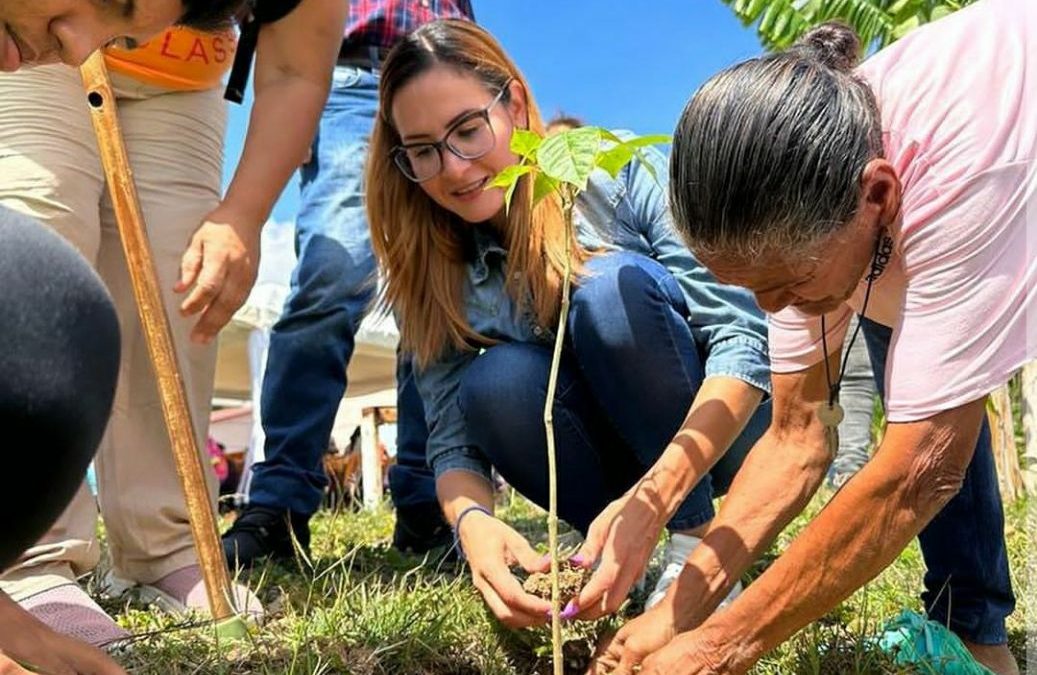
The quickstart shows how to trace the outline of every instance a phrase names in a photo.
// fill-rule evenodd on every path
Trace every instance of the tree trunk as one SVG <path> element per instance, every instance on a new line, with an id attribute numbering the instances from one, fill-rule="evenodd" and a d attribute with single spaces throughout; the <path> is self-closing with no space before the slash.
<path id="1" fill-rule="evenodd" d="M 1024 439 L 1023 478 L 1027 493 L 1031 495 L 1037 495 L 1037 361 L 1033 361 L 1023 367 L 1021 378 L 1021 401 Z"/>
<path id="2" fill-rule="evenodd" d="M 990 393 L 990 403 L 988 407 L 988 416 L 991 429 L 993 450 L 999 478 L 999 483 L 1003 500 L 1007 503 L 1012 503 L 1024 495 L 1024 489 L 1018 449 L 1016 443 L 1009 388 L 1007 384 Z"/>

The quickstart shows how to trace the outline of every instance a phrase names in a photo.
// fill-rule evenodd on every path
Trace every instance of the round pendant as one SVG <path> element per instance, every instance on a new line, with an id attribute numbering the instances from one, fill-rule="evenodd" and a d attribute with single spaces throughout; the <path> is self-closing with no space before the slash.
<path id="1" fill-rule="evenodd" d="M 825 427 L 836 428 L 840 424 L 844 417 L 844 412 L 842 406 L 837 402 L 830 404 L 826 402 L 819 405 L 818 410 L 818 418 Z"/>

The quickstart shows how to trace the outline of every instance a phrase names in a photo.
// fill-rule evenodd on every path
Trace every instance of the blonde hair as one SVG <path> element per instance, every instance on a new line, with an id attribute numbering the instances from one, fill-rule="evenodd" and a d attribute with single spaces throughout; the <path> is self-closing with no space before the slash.
<path id="1" fill-rule="evenodd" d="M 514 79 L 526 93 L 529 129 L 543 135 L 543 123 L 524 77 L 492 36 L 474 24 L 463 20 L 438 20 L 422 26 L 398 43 L 384 63 L 380 88 L 380 115 L 373 128 L 366 172 L 366 201 L 373 248 L 386 280 L 381 307 L 394 310 L 400 326 L 402 350 L 413 355 L 420 368 L 426 366 L 451 348 L 463 351 L 493 344 L 495 340 L 477 333 L 468 322 L 465 310 L 464 292 L 471 226 L 437 204 L 396 168 L 389 153 L 401 140 L 388 118 L 396 92 L 410 80 L 437 65 L 445 65 L 479 79 L 490 91 L 498 92 Z M 506 291 L 520 309 L 531 309 L 538 323 L 549 327 L 559 315 L 566 235 L 560 201 L 553 195 L 532 206 L 532 182 L 527 176 L 519 180 L 501 237 L 507 250 Z M 574 275 L 578 276 L 590 254 L 572 238 L 571 243 Z M 506 91 L 502 102 L 510 100 Z"/>

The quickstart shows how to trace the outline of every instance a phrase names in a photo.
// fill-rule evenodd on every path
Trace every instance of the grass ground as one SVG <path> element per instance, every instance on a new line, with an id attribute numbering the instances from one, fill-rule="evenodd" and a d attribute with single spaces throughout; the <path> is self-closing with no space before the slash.
<path id="1" fill-rule="evenodd" d="M 249 641 L 220 650 L 207 626 L 188 626 L 143 608 L 108 606 L 122 624 L 141 637 L 120 659 L 131 673 L 229 675 L 292 674 L 523 674 L 549 672 L 549 630 L 513 632 L 500 628 L 486 611 L 465 570 L 438 568 L 400 555 L 388 547 L 394 519 L 388 510 L 372 513 L 323 513 L 315 519 L 312 559 L 291 565 L 272 565 L 252 573 L 249 579 L 269 605 L 270 615 L 264 625 L 255 629 Z M 914 544 L 884 573 L 835 610 L 765 658 L 753 672 L 760 674 L 819 674 L 892 673 L 899 672 L 867 642 L 883 622 L 906 608 L 919 609 L 918 593 L 923 567 L 919 550 Z M 1011 645 L 1022 662 L 1028 625 L 1033 631 L 1035 611 L 1033 564 L 1037 555 L 1032 533 L 1037 531 L 1037 509 L 1020 502 L 1008 509 L 1005 528 L 1020 608 L 1010 619 Z M 581 673 L 596 637 L 616 624 L 606 621 L 571 626 L 566 647 L 568 671 Z M 546 540 L 543 515 L 521 498 L 503 506 L 501 515 L 537 542 Z M 819 495 L 805 515 L 796 520 L 776 543 L 772 554 L 782 550 L 830 495 Z M 641 598 L 632 598 L 626 612 L 637 612 Z M 1036 637 L 1031 633 L 1031 658 L 1037 657 Z"/>

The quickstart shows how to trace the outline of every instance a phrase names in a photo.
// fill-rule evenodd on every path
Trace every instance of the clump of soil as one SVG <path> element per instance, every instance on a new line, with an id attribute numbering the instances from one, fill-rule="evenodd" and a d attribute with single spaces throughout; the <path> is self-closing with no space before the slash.
<path id="1" fill-rule="evenodd" d="M 571 600 L 578 597 L 583 587 L 589 580 L 592 574 L 592 570 L 579 566 L 568 561 L 560 561 L 559 578 L 560 602 L 563 607 Z M 523 584 L 523 588 L 526 592 L 546 600 L 551 600 L 551 578 L 550 573 L 538 573 L 530 574 Z"/>

